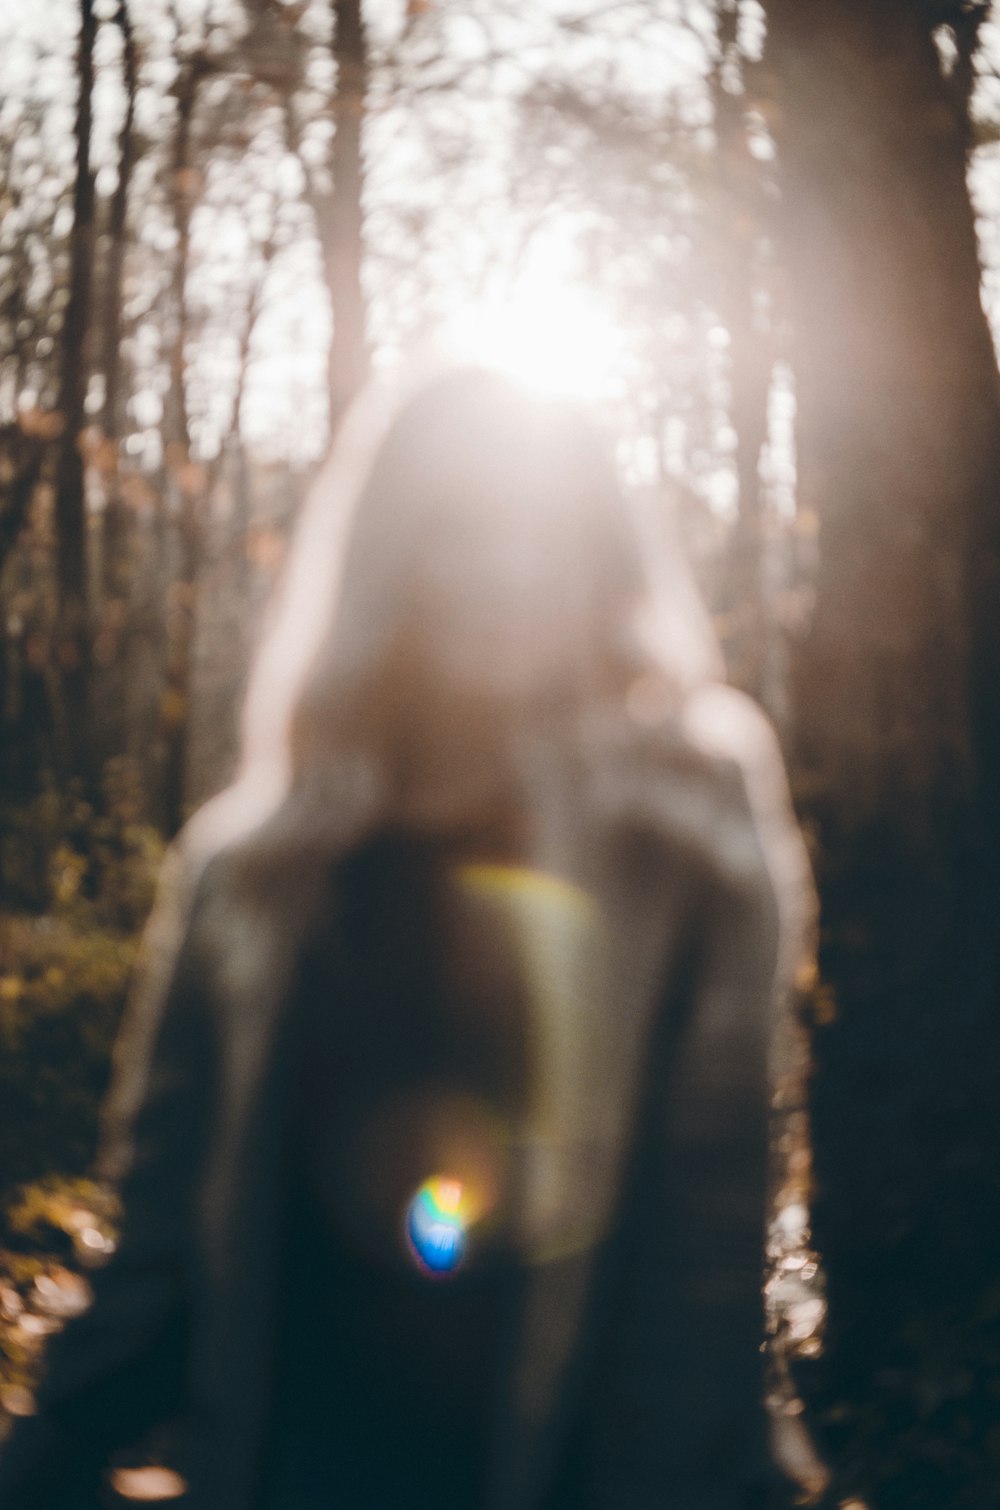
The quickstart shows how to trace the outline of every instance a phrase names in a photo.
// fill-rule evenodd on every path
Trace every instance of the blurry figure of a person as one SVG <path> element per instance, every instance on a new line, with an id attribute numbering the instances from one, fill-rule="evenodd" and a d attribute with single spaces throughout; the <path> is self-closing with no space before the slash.
<path id="1" fill-rule="evenodd" d="M 34 1416 L 19 1422 L 0 1467 L 3 1510 L 102 1505 L 108 1455 L 169 1419 L 183 1448 L 184 1504 L 221 1510 L 742 1510 L 771 1503 L 762 1386 L 762 1277 L 771 1042 L 809 920 L 811 887 L 774 736 L 756 705 L 721 684 L 711 631 L 679 555 L 627 505 L 600 435 L 573 406 L 533 399 L 496 375 L 458 369 L 429 380 L 384 414 L 371 398 L 353 414 L 307 502 L 248 697 L 243 768 L 233 786 L 192 821 L 171 857 L 118 1051 L 100 1169 L 120 1189 L 124 1223 L 115 1257 L 94 1276 L 95 1303 L 53 1343 Z"/>

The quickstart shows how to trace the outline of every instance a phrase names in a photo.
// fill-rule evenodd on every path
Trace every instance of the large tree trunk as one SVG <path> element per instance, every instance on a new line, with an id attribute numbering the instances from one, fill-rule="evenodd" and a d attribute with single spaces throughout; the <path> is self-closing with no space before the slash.
<path id="1" fill-rule="evenodd" d="M 829 1269 L 833 1367 L 841 1392 L 857 1391 L 899 1360 L 908 1318 L 957 1302 L 1000 1263 L 992 1210 L 1000 1193 L 1000 1149 L 995 1102 L 1000 1060 L 995 1009 L 997 706 L 998 693 L 997 494 L 1000 483 L 1000 398 L 994 353 L 979 297 L 980 268 L 966 181 L 967 124 L 938 62 L 928 9 L 911 0 L 767 0 L 770 63 L 778 79 L 775 114 L 784 198 L 784 247 L 796 324 L 795 374 L 799 401 L 800 508 L 819 517 L 820 551 L 815 620 L 797 661 L 797 738 L 805 804 L 820 824 L 824 913 L 822 964 L 837 1001 L 836 1019 L 818 1032 L 814 1122 L 819 1188 L 815 1219 Z"/>
<path id="2" fill-rule="evenodd" d="M 62 356 L 58 404 L 62 425 L 55 466 L 56 566 L 59 620 L 56 647 L 63 701 L 58 718 L 64 774 L 92 778 L 90 728 L 87 539 L 84 464 L 81 446 L 87 379 L 85 347 L 89 324 L 94 246 L 94 183 L 90 160 L 96 22 L 92 0 L 80 0 L 80 28 L 77 57 L 78 96 L 75 127 L 76 163 L 73 203 L 74 219 L 69 252 L 69 287 L 62 332 Z"/>
<path id="3" fill-rule="evenodd" d="M 967 597 L 969 557 L 982 500 L 996 496 L 1000 403 L 992 345 L 979 300 L 979 268 L 973 220 L 965 183 L 965 141 L 926 21 L 912 0 L 769 0 L 770 58 L 780 74 L 779 140 L 785 200 L 785 245 L 798 328 L 796 373 L 800 402 L 800 507 L 818 512 L 822 534 L 816 619 L 809 647 L 810 675 L 803 689 L 802 736 L 811 764 L 842 799 L 842 817 L 856 824 L 890 812 L 898 819 L 928 818 L 946 787 L 956 804 L 974 781 L 969 669 L 973 630 Z"/>

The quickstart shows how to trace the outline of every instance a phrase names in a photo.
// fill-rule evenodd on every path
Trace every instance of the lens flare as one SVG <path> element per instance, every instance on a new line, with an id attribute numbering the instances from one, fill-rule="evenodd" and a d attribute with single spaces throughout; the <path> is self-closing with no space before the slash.
<path id="1" fill-rule="evenodd" d="M 419 1268 L 428 1275 L 445 1276 L 455 1272 L 465 1257 L 471 1220 L 471 1202 L 465 1186 L 459 1180 L 443 1176 L 433 1176 L 422 1183 L 407 1206 L 405 1228 L 408 1247 Z"/>

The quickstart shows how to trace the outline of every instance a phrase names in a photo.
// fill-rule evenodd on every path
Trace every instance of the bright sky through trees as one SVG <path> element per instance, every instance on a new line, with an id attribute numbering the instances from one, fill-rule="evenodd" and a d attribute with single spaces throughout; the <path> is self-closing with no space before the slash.
<path id="1" fill-rule="evenodd" d="M 366 289 L 374 360 L 381 365 L 431 341 L 496 364 L 546 391 L 562 391 L 603 405 L 630 441 L 628 465 L 637 476 L 680 476 L 716 510 L 730 512 L 735 494 L 724 313 L 717 306 L 726 271 L 712 266 L 718 209 L 705 164 L 715 141 L 709 77 L 717 53 L 715 16 L 707 4 L 553 0 L 529 7 L 501 0 L 407 8 L 401 0 L 372 0 L 366 8 L 372 64 L 365 132 Z M 331 126 L 325 107 L 332 85 L 326 3 L 310 0 L 299 28 L 308 46 L 296 109 L 303 124 L 299 152 L 292 151 L 281 103 L 247 99 L 239 120 L 225 73 L 205 81 L 199 99 L 202 145 L 211 141 L 214 118 L 228 118 L 226 139 L 201 153 L 192 226 L 187 387 L 194 452 L 211 458 L 231 424 L 248 279 L 262 280 L 238 417 L 243 435 L 261 456 L 306 461 L 325 447 L 325 363 L 331 329 L 314 224 L 306 204 L 305 173 L 321 178 Z M 200 46 L 223 60 L 245 31 L 246 15 L 236 0 L 148 0 L 135 15 L 142 59 L 136 118 L 145 146 L 135 169 L 125 335 L 134 376 L 127 453 L 147 467 L 156 466 L 169 379 L 157 315 L 175 237 L 161 148 L 177 106 L 172 94 L 186 53 Z M 54 0 L 35 8 L 0 0 L 0 127 L 14 136 L 29 196 L 6 209 L 6 237 L 15 239 L 47 213 L 57 243 L 69 232 L 76 11 L 73 0 Z M 99 28 L 93 153 L 99 197 L 113 193 L 122 99 L 118 32 L 110 24 Z M 778 353 L 770 448 L 763 465 L 778 512 L 792 513 L 791 387 Z M 983 222 L 987 300 L 999 309 L 996 242 L 1000 208 L 996 148 L 985 148 L 973 176 Z M 762 10 L 753 2 L 742 9 L 741 43 L 748 56 L 760 55 Z M 981 115 L 997 111 L 986 75 L 977 96 Z M 3 402 L 31 408 L 40 398 L 29 385 Z M 761 115 L 756 155 L 766 164 L 771 144 Z M 97 0 L 100 19 L 112 19 L 112 0 Z M 996 27 L 985 28 L 986 51 L 997 50 Z M 177 45 L 171 15 L 183 26 Z M 23 119 L 34 107 L 37 130 Z"/>
<path id="2" fill-rule="evenodd" d="M 573 248 L 571 225 L 567 216 L 532 241 L 519 267 L 508 269 L 496 280 L 500 289 L 491 297 L 489 291 L 456 310 L 444 330 L 444 342 L 458 357 L 496 367 L 543 395 L 570 397 L 593 402 L 622 394 L 625 333 L 596 287 L 581 273 Z"/>
<path id="3" fill-rule="evenodd" d="M 630 328 L 643 311 L 624 308 L 612 263 L 604 259 L 605 290 L 581 249 L 598 216 L 579 207 L 580 187 L 569 186 L 563 204 L 557 189 L 567 145 L 549 141 L 537 149 L 548 165 L 545 204 L 532 184 L 532 143 L 525 155 L 523 101 L 542 81 L 572 75 L 593 91 L 622 88 L 639 114 L 660 111 L 665 94 L 676 98 L 696 128 L 709 120 L 702 95 L 712 27 L 707 9 L 696 26 L 679 22 L 679 7 L 665 6 L 637 32 L 635 4 L 612 8 L 598 31 L 579 23 L 594 7 L 551 3 L 531 10 L 505 4 L 433 7 L 421 34 L 402 44 L 403 7 L 383 0 L 368 7 L 374 64 L 367 134 L 367 282 L 376 359 L 392 359 L 411 345 L 440 337 L 470 357 L 493 361 L 544 388 L 596 400 L 620 394 L 630 374 Z M 280 222 L 252 347 L 243 418 L 247 437 L 266 453 L 314 455 L 324 446 L 322 379 L 329 324 L 314 233 L 302 206 L 302 163 L 289 152 L 277 108 L 257 112 L 238 148 L 207 162 L 192 223 L 191 302 L 201 317 L 191 345 L 188 381 L 195 446 L 210 456 L 225 428 L 237 359 L 233 292 L 259 252 L 269 216 Z M 41 102 L 64 193 L 69 179 L 76 11 L 70 0 L 54 0 L 40 13 L 7 2 L 0 19 L 4 35 L 0 72 L 9 120 L 28 98 Z M 138 167 L 133 197 L 143 203 L 132 267 L 132 359 L 147 378 L 131 401 L 140 444 L 154 463 L 164 395 L 156 332 L 141 311 L 155 308 L 160 268 L 174 244 L 167 206 L 153 189 L 154 161 L 149 157 Z M 153 3 L 136 16 L 143 51 L 138 120 L 150 139 L 168 132 L 178 68 L 166 6 Z M 115 180 L 115 141 L 122 105 L 114 34 L 101 30 L 94 147 L 99 193 L 111 193 Z M 188 31 L 221 52 L 243 24 L 239 5 L 187 0 L 176 11 Z M 329 56 L 319 48 L 306 67 L 309 121 L 301 158 L 321 158 L 326 124 L 315 104 L 330 87 Z M 314 3 L 304 22 L 321 38 L 326 7 Z M 205 87 L 206 109 L 224 86 L 214 80 Z"/>

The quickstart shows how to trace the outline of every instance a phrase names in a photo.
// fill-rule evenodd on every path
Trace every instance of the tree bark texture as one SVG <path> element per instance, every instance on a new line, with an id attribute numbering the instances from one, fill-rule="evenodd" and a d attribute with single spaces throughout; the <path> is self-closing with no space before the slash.
<path id="1" fill-rule="evenodd" d="M 1000 1128 L 994 1110 L 1000 1062 L 996 1006 L 998 700 L 1000 681 L 997 579 L 1000 467 L 1000 388 L 992 344 L 979 296 L 980 266 L 966 181 L 968 121 L 938 60 L 932 32 L 942 15 L 910 0 L 767 0 L 769 63 L 776 79 L 773 112 L 783 191 L 783 247 L 796 330 L 794 365 L 799 407 L 799 507 L 819 518 L 820 546 L 815 619 L 796 660 L 795 699 L 803 803 L 818 825 L 823 903 L 822 968 L 831 990 L 814 1041 L 817 1065 L 812 1108 L 819 1186 L 814 1216 L 829 1272 L 832 1366 L 843 1390 L 880 1389 L 912 1318 L 975 1292 L 1000 1261 L 991 1210 L 1000 1194 Z M 946 1504 L 942 1489 L 907 1485 L 907 1506 Z"/>
<path id="2" fill-rule="evenodd" d="M 980 789 L 970 676 L 978 634 L 968 595 L 984 506 L 993 512 L 1000 473 L 1000 399 L 992 344 L 979 298 L 979 267 L 973 216 L 965 184 L 966 135 L 941 72 L 927 19 L 913 0 L 835 0 L 822 4 L 770 0 L 770 57 L 781 79 L 777 123 L 785 197 L 784 244 L 799 335 L 795 365 L 800 407 L 800 506 L 819 515 L 822 539 L 816 617 L 808 649 L 809 674 L 800 690 L 803 753 L 844 797 L 843 821 L 861 824 L 888 811 L 912 823 L 934 796 Z"/>

